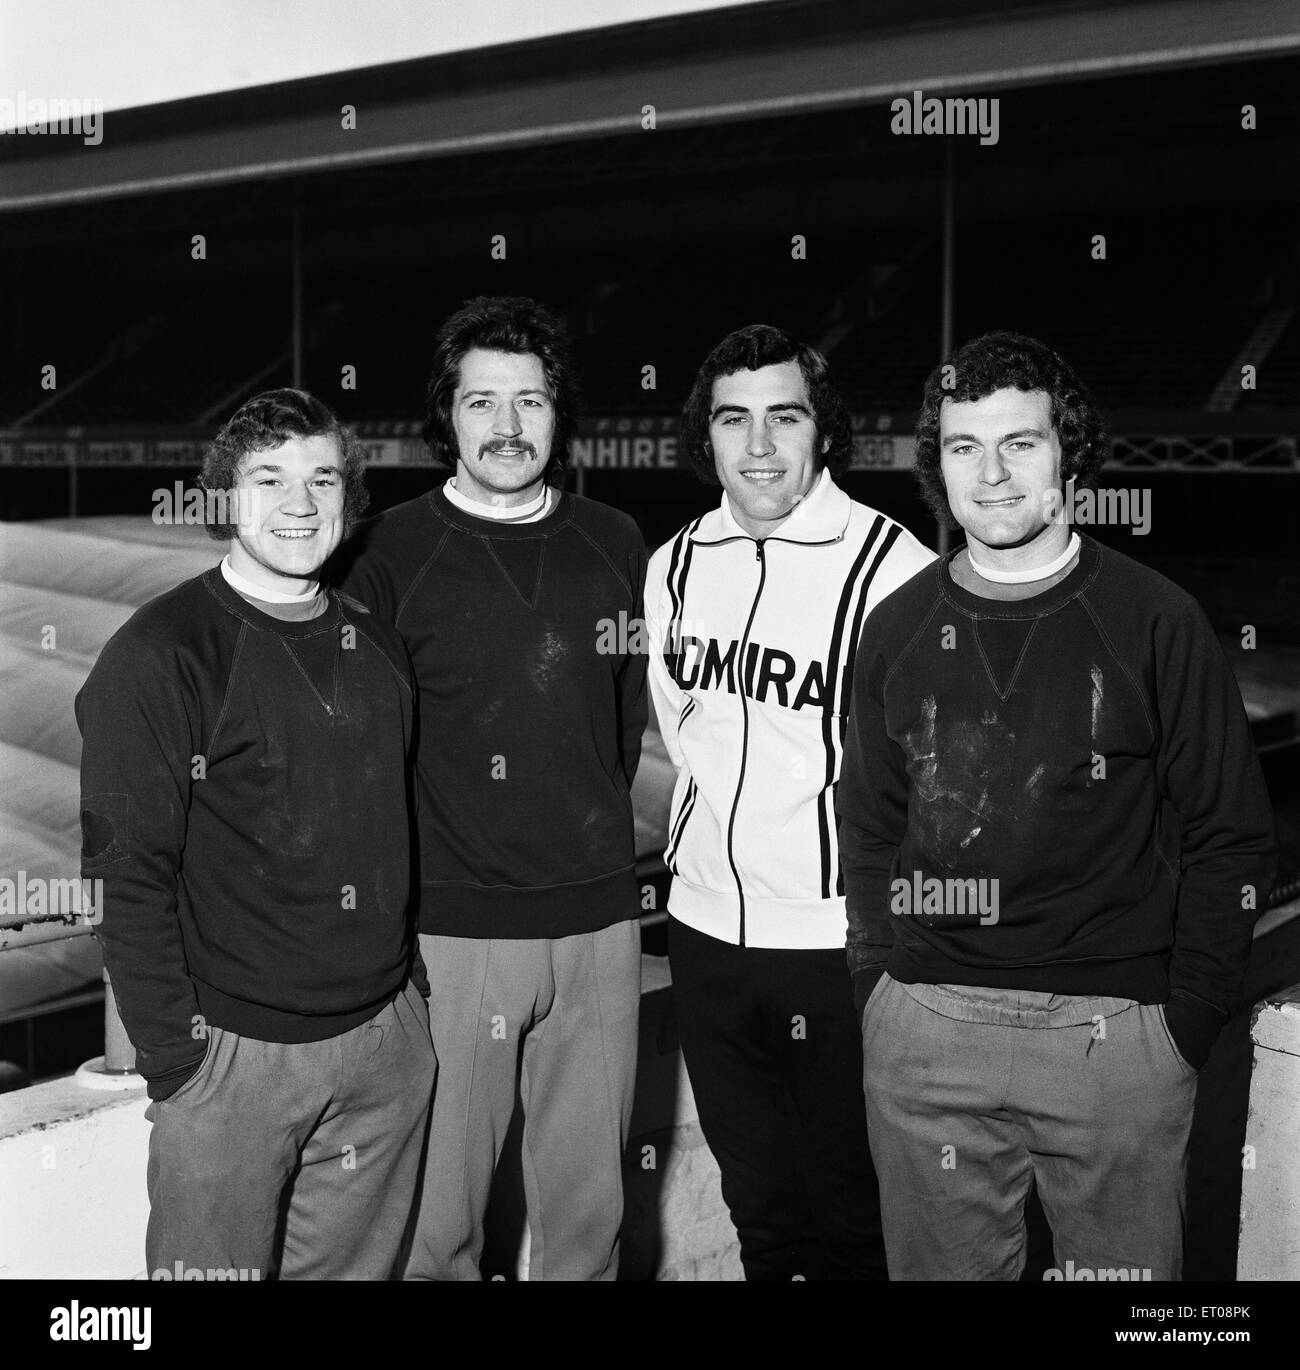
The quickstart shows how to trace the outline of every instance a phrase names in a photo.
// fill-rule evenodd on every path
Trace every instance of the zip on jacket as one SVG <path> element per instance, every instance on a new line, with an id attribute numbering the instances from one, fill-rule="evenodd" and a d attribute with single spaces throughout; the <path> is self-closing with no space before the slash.
<path id="1" fill-rule="evenodd" d="M 737 886 L 739 902 L 739 945 L 745 946 L 745 898 L 743 881 L 736 866 L 734 852 L 734 831 L 736 816 L 743 787 L 748 749 L 749 724 L 745 693 L 743 687 L 739 695 L 742 711 L 743 730 L 740 769 L 730 814 L 727 839 L 728 858 Z M 762 593 L 766 574 L 766 563 L 764 557 L 762 540 L 755 540 L 756 558 L 760 567 L 758 584 L 739 648 L 740 669 L 743 677 L 750 632 Z"/>
<path id="2" fill-rule="evenodd" d="M 697 930 L 744 947 L 842 947 L 846 929 L 833 806 L 842 753 L 852 667 L 863 618 L 878 601 L 934 559 L 933 555 L 891 519 L 849 499 L 826 472 L 776 534 L 757 540 L 736 523 L 727 502 L 683 529 L 651 558 L 646 594 L 652 696 L 668 752 L 678 770 L 665 859 L 673 875 L 669 912 Z"/>

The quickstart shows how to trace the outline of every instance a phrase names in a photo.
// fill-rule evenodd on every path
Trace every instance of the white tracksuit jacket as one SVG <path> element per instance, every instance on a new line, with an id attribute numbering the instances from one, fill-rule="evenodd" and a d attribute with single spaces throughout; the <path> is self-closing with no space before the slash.
<path id="1" fill-rule="evenodd" d="M 775 533 L 759 542 L 737 525 L 724 492 L 721 506 L 688 525 L 655 553 L 649 563 L 645 598 L 652 697 L 667 750 L 677 770 L 665 859 L 674 876 L 669 899 L 670 914 L 702 933 L 738 945 L 771 948 L 837 948 L 846 945 L 846 914 L 838 858 L 834 793 L 840 772 L 856 648 L 865 617 L 876 604 L 932 561 L 935 556 L 894 520 L 850 499 L 824 470 L 815 487 Z"/>

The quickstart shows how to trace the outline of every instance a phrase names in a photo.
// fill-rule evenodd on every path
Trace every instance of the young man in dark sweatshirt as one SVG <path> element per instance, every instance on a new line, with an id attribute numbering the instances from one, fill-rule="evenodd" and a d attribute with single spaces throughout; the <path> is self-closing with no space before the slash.
<path id="1" fill-rule="evenodd" d="M 1273 822 L 1237 685 L 1209 623 L 1195 601 L 1168 580 L 1072 529 L 1062 517 L 1073 489 L 1089 485 L 1106 451 L 1102 424 L 1077 378 L 1057 354 L 1029 338 L 993 333 L 968 344 L 928 378 L 918 427 L 917 474 L 931 507 L 966 530 L 966 545 L 903 586 L 868 618 L 859 653 L 838 809 L 849 922 L 849 957 L 863 1028 L 866 1100 L 892 1278 L 1016 1279 L 1025 1264 L 1024 1202 L 1032 1179 L 1054 1232 L 1057 1278 L 1067 1270 L 1161 1280 L 1180 1275 L 1187 1148 L 1198 1072 L 1239 995 L 1255 922 L 1273 879 Z"/>
<path id="2" fill-rule="evenodd" d="M 640 980 L 639 905 L 630 792 L 647 714 L 645 653 L 637 653 L 645 566 L 644 546 L 634 521 L 609 507 L 563 492 L 558 485 L 575 419 L 575 386 L 562 324 L 530 299 L 483 297 L 467 302 L 438 332 L 425 437 L 451 480 L 363 525 L 344 586 L 403 634 L 419 686 L 420 943 L 431 980 L 431 1028 L 440 1063 L 417 1231 L 407 1273 L 411 1279 L 478 1279 L 491 1182 L 518 1096 L 523 1109 L 523 1172 L 531 1238 L 530 1279 L 614 1279 L 622 1208 L 621 1164 L 634 1086 Z"/>
<path id="3" fill-rule="evenodd" d="M 286 388 L 250 399 L 221 430 L 203 464 L 214 536 L 231 538 L 231 553 L 218 566 L 142 606 L 107 643 L 75 703 L 82 736 L 83 873 L 104 882 L 100 938 L 112 986 L 150 1096 L 148 1268 L 158 1279 L 197 1269 L 215 1278 L 388 1278 L 393 1274 L 414 1198 L 435 1071 L 410 904 L 409 771 L 414 699 L 404 647 L 394 632 L 352 599 L 320 588 L 317 572 L 365 507 L 364 452 L 319 400 Z"/>

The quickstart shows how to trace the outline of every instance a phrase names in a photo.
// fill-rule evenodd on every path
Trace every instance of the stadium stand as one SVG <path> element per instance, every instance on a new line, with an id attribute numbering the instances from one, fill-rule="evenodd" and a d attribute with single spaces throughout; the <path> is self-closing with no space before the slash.
<path id="1" fill-rule="evenodd" d="M 654 253 L 608 249 L 593 261 L 559 256 L 529 265 L 530 289 L 570 317 L 591 412 L 674 412 L 707 348 L 738 323 L 752 321 L 758 294 L 766 320 L 825 344 L 850 401 L 863 411 L 911 412 L 934 357 L 940 267 L 936 234 L 919 226 L 911 230 L 824 234 L 807 261 L 784 260 L 767 238 L 707 238 Z M 1291 225 L 1260 220 L 1250 231 L 1251 252 L 1222 250 L 1237 222 L 1224 210 L 1198 216 L 1172 240 L 1163 216 L 1105 216 L 1106 260 L 1092 259 L 1089 235 L 1076 220 L 1036 219 L 1016 226 L 975 224 L 963 230 L 958 257 L 958 338 L 1006 326 L 1045 338 L 1072 361 L 1107 409 L 1203 410 L 1237 352 L 1277 301 L 1275 265 L 1296 249 Z M 41 426 L 183 422 L 219 418 L 256 390 L 289 382 L 291 339 L 283 300 L 256 271 L 179 291 L 163 283 L 138 300 L 123 286 L 108 344 L 96 355 L 78 329 L 38 340 L 33 353 L 61 357 L 60 388 L 38 413 Z M 313 274 L 305 314 L 305 371 L 310 385 L 335 395 L 339 409 L 349 420 L 387 421 L 420 418 L 432 331 L 469 292 L 494 288 L 485 273 L 447 272 L 429 265 Z M 1293 320 L 1274 343 L 1242 408 L 1300 406 L 1300 325 Z M 338 388 L 346 364 L 357 369 L 356 390 Z M 640 385 L 645 365 L 657 367 L 653 392 Z M 57 298 L 49 307 L 52 321 L 65 311 Z M 1214 290 L 1203 288 L 1212 267 Z"/>
<path id="2" fill-rule="evenodd" d="M 1265 366 L 1261 372 L 1257 389 L 1244 395 L 1243 408 L 1250 410 L 1294 406 L 1300 394 L 1300 318 L 1294 318 L 1275 343 Z"/>

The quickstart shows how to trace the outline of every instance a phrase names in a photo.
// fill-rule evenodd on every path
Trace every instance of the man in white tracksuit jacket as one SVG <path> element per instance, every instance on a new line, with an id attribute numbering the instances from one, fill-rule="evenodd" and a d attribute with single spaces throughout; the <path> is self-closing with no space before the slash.
<path id="1" fill-rule="evenodd" d="M 669 949 L 681 1041 L 705 1136 L 720 1165 L 723 1193 L 739 1235 L 747 1279 L 885 1279 L 878 1194 L 869 1152 L 862 1086 L 861 1040 L 845 958 L 846 918 L 834 810 L 857 642 L 865 615 L 934 557 L 892 519 L 850 499 L 833 481 L 852 455 L 849 419 L 820 355 L 776 328 L 756 324 L 728 335 L 705 360 L 683 412 L 680 442 L 700 478 L 724 488 L 721 505 L 679 531 L 650 561 L 646 591 L 652 696 L 667 749 L 678 771 L 665 859 L 671 871 Z"/>

